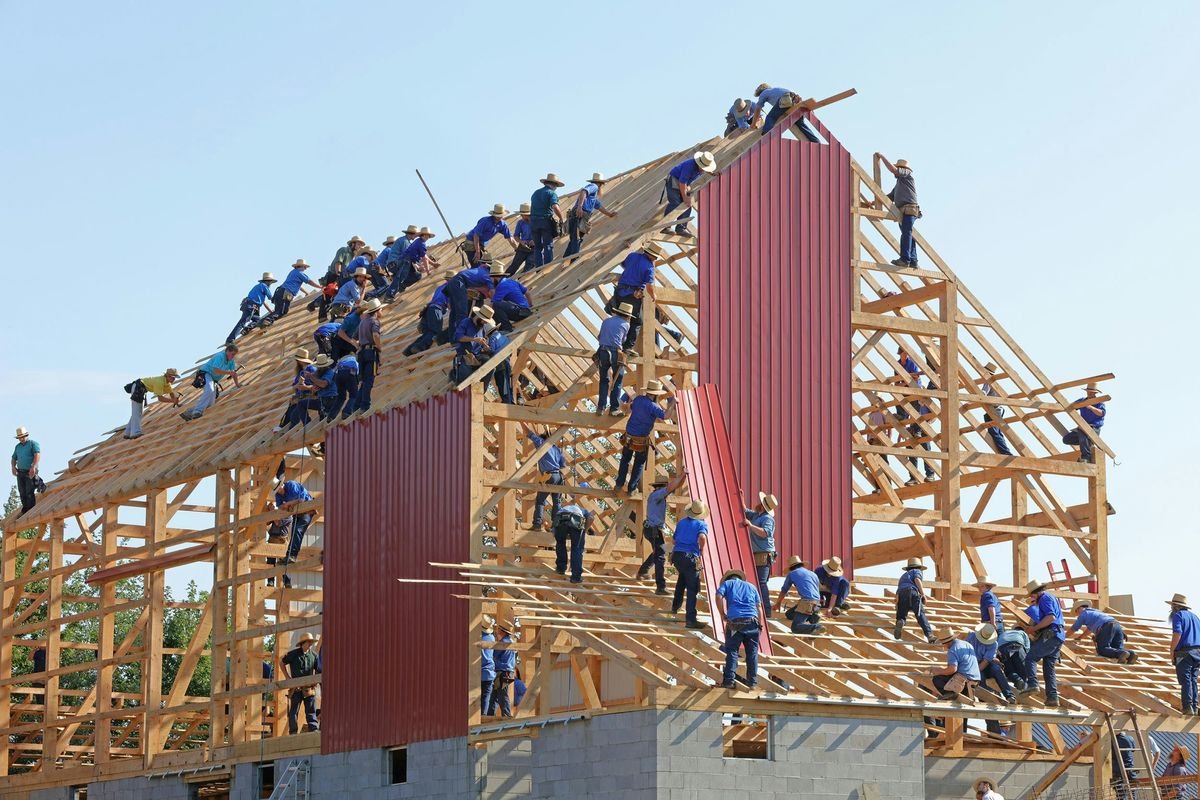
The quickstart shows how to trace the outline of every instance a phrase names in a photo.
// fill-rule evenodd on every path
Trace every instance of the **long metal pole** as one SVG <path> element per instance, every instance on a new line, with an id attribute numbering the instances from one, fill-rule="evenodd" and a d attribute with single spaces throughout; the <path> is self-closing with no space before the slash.
<path id="1" fill-rule="evenodd" d="M 430 188 L 418 169 L 415 171 L 444 225 L 451 238 L 457 238 L 440 207 Z M 460 258 L 464 267 L 469 266 L 465 254 L 460 248 L 459 250 Z"/>

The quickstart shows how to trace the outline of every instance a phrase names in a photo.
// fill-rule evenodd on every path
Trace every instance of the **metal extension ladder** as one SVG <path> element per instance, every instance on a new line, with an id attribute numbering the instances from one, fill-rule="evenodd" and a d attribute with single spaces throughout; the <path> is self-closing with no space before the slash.
<path id="1" fill-rule="evenodd" d="M 306 758 L 298 758 L 290 760 L 270 796 L 269 800 L 285 800 L 290 797 L 294 800 L 307 800 L 310 796 L 310 760 Z"/>

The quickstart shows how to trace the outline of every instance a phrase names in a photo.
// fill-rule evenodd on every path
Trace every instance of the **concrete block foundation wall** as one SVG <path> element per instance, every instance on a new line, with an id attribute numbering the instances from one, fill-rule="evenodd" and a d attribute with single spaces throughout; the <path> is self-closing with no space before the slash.
<path id="1" fill-rule="evenodd" d="M 1023 762 L 991 759 L 943 758 L 929 757 L 925 764 L 925 797 L 929 800 L 956 800 L 973 796 L 972 787 L 977 778 L 988 776 L 998 781 L 1000 793 L 1007 798 L 1020 798 L 1055 766 L 1054 762 L 1044 761 Z M 1087 791 L 1091 784 L 1091 765 L 1074 764 L 1055 782 L 1050 791 Z"/>

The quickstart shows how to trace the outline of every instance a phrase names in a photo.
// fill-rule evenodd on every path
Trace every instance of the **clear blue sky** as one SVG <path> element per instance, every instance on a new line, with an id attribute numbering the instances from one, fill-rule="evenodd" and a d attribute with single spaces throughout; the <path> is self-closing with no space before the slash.
<path id="1" fill-rule="evenodd" d="M 1106 436 L 1121 456 L 1111 475 L 1114 590 L 1137 592 L 1141 613 L 1159 614 L 1158 598 L 1176 590 L 1200 594 L 1193 570 L 1198 547 L 1190 486 L 1194 457 L 1187 412 L 1166 405 L 1196 396 L 1197 378 L 1180 353 L 1190 339 L 1195 277 L 1184 235 L 1191 203 L 1186 166 L 1200 121 L 1195 96 L 1199 7 L 1191 3 L 925 3 L 601 3 L 403 5 L 396 3 L 17 3 L 0 1 L 4 125 L 0 126 L 0 259 L 12 301 L 2 321 L 5 380 L 0 385 L 0 422 L 31 428 L 51 470 L 127 417 L 123 382 L 171 366 L 185 368 L 218 345 L 236 318 L 238 301 L 263 269 L 281 273 L 297 256 L 322 265 L 351 233 L 375 242 L 413 222 L 443 230 L 412 172 L 421 167 L 458 232 L 498 201 L 516 205 L 548 170 L 574 183 L 596 171 L 616 172 L 720 131 L 729 101 L 764 80 L 819 97 L 853 86 L 860 95 L 822 116 L 862 162 L 877 148 L 919 164 L 924 233 L 1047 372 L 1058 380 L 1108 371 L 1117 373 Z"/>

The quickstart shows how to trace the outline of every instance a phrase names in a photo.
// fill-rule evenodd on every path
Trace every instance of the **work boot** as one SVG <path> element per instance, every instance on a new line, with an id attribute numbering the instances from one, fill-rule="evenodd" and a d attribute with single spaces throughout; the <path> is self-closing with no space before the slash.
<path id="1" fill-rule="evenodd" d="M 696 620 L 686 621 L 686 626 L 688 629 L 703 630 L 707 630 L 709 626 Z"/>
<path id="2" fill-rule="evenodd" d="M 1044 702 L 1047 707 L 1052 707 L 1056 708 L 1060 706 L 1060 702 L 1058 696 L 1052 696 L 1046 698 Z"/>
<path id="3" fill-rule="evenodd" d="M 932 634 L 927 634 L 927 642 L 931 644 L 936 644 L 937 640 L 935 636 L 931 633 Z"/>
<path id="4" fill-rule="evenodd" d="M 902 267 L 906 268 L 912 266 L 907 260 L 897 258 L 891 261 L 891 265 Z"/>
<path id="5" fill-rule="evenodd" d="M 636 580 L 643 580 L 647 578 L 649 573 L 649 569 L 639 569 L 636 574 Z"/>
<path id="6" fill-rule="evenodd" d="M 1025 686 L 1020 688 L 1017 693 L 1016 693 L 1018 697 L 1022 697 L 1028 695 L 1037 693 L 1039 687 L 1027 684 Z"/>
<path id="7" fill-rule="evenodd" d="M 668 590 L 664 587 L 658 587 L 655 592 L 656 595 L 661 596 L 666 596 L 669 594 Z"/>
<path id="8" fill-rule="evenodd" d="M 1136 652 L 1132 651 L 1126 651 L 1126 663 L 1133 664 L 1137 662 L 1138 656 Z"/>
<path id="9" fill-rule="evenodd" d="M 913 486 L 918 484 L 921 482 L 919 478 L 915 477 L 911 477 L 908 481 L 905 482 L 904 486 Z"/>
<path id="10" fill-rule="evenodd" d="M 819 635 L 823 634 L 827 631 L 824 626 L 820 624 L 816 624 L 812 630 L 810 635 Z"/>
<path id="11" fill-rule="evenodd" d="M 837 606 L 841 611 L 846 612 L 852 609 L 852 605 L 849 601 L 844 601 Z"/>
<path id="12" fill-rule="evenodd" d="M 899 622 L 896 622 L 893 629 L 893 635 L 895 640 L 899 641 L 902 637 L 903 623 Z"/>
<path id="13" fill-rule="evenodd" d="M 1004 700 L 1005 704 L 1011 706 L 1016 704 L 1016 699 L 1015 695 L 1010 692 L 1004 696 Z"/>
<path id="14" fill-rule="evenodd" d="M 939 695 L 938 699 L 944 701 L 953 701 L 958 699 L 958 693 L 946 691 Z"/>

